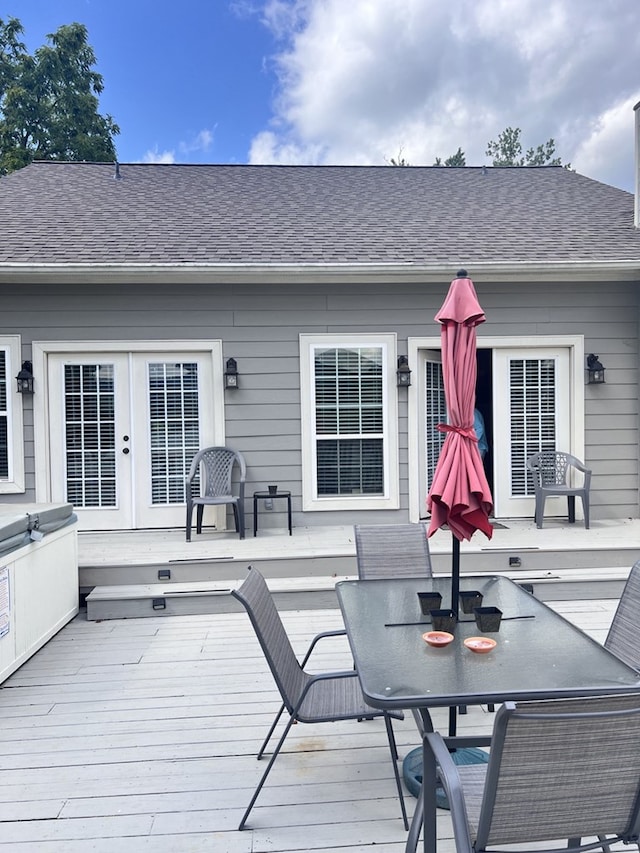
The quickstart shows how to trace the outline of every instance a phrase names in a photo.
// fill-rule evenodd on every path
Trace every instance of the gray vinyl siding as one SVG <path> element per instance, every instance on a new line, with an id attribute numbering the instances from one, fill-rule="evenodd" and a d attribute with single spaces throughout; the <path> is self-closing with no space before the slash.
<path id="1" fill-rule="evenodd" d="M 440 330 L 434 319 L 450 283 L 444 280 L 438 284 L 416 284 L 390 281 L 368 285 L 340 282 L 311 284 L 115 285 L 61 284 L 0 286 L 0 333 L 22 335 L 22 358 L 31 358 L 31 341 L 112 341 L 177 339 L 222 341 L 223 359 L 236 358 L 240 375 L 240 390 L 225 392 L 226 443 L 244 452 L 248 469 L 247 496 L 272 482 L 292 491 L 295 525 L 349 524 L 367 521 L 405 521 L 408 517 L 407 393 L 398 391 L 399 413 L 400 511 L 338 513 L 316 512 L 301 514 L 301 467 L 299 333 L 397 333 L 399 354 L 406 354 L 408 336 L 439 336 Z M 593 469 L 592 518 L 638 517 L 638 282 L 528 283 L 495 283 L 475 280 L 476 288 L 488 321 L 478 329 L 479 336 L 585 335 L 585 353 L 596 352 L 607 369 L 605 385 L 585 387 L 585 462 Z M 33 421 L 30 398 L 23 398 L 25 420 L 26 494 L 2 496 L 5 503 L 35 500 Z M 44 377 L 35 376 L 36 394 Z"/>

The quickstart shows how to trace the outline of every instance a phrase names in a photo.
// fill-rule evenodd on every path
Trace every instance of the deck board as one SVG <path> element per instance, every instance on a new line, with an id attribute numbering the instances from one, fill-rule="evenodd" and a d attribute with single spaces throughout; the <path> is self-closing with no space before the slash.
<path id="1" fill-rule="evenodd" d="M 250 819 L 250 829 L 240 834 L 236 827 L 263 767 L 254 755 L 280 702 L 245 613 L 87 622 L 82 613 L 0 686 L 0 822 L 0 848 L 19 853 L 112 853 L 113 849 L 126 853 L 296 853 L 307 850 L 348 853 L 401 853 L 405 840 L 382 720 L 295 726 Z M 554 607 L 602 642 L 617 604 L 611 600 L 555 601 Z M 302 653 L 314 633 L 342 626 L 338 610 L 288 611 L 282 615 L 297 652 Z M 352 666 L 345 637 L 325 641 L 312 661 L 318 669 Z M 459 718 L 459 731 L 489 731 L 494 717 L 480 706 Z M 419 744 L 411 714 L 395 726 L 401 756 Z M 454 853 L 448 812 L 438 813 L 440 853 Z M 446 728 L 446 710 L 438 709 L 432 714 L 437 726 Z M 415 801 L 407 795 L 407 807 L 411 811 Z"/>

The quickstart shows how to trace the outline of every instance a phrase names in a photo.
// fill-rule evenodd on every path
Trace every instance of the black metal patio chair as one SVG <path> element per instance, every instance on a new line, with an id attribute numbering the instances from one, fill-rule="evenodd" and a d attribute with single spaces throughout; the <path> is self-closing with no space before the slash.
<path id="1" fill-rule="evenodd" d="M 404 577 L 432 577 L 432 569 L 426 525 L 422 522 L 414 524 L 363 525 L 357 523 L 354 528 L 358 574 L 360 579 Z"/>
<path id="2" fill-rule="evenodd" d="M 248 576 L 238 589 L 232 590 L 232 594 L 246 609 L 284 704 L 277 714 L 257 755 L 261 759 L 285 708 L 289 717 L 269 761 L 238 827 L 242 830 L 291 728 L 294 723 L 316 723 L 384 717 L 404 826 L 408 829 L 406 810 L 397 763 L 398 755 L 390 717 L 403 719 L 402 712 L 391 714 L 367 705 L 362 694 L 357 674 L 354 670 L 309 674 L 304 668 L 317 642 L 321 639 L 345 634 L 344 630 L 323 632 L 313 639 L 301 665 L 296 656 L 265 580 L 257 569 L 249 567 Z"/>
<path id="3" fill-rule="evenodd" d="M 632 567 L 621 596 L 608 633 L 604 645 L 610 651 L 632 668 L 640 673 L 640 559 Z"/>
<path id="4" fill-rule="evenodd" d="M 617 841 L 637 844 L 640 825 L 640 695 L 503 704 L 496 714 L 488 765 L 456 766 L 441 735 L 429 732 L 424 739 L 425 755 L 435 756 L 438 778 L 448 794 L 457 853 L 481 853 L 501 847 L 513 850 L 513 845 L 534 845 L 535 850 L 555 853 L 596 849 L 609 850 L 609 845 Z M 434 766 L 429 760 L 425 784 L 435 785 Z"/>

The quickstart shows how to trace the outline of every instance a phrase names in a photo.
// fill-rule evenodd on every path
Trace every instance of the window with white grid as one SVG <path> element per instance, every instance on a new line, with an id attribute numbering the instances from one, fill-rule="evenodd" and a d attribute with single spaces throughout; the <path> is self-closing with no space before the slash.
<path id="1" fill-rule="evenodd" d="M 188 472 L 192 459 L 199 447 L 198 365 L 194 362 L 184 363 L 159 362 L 148 364 L 149 419 L 150 439 L 152 504 L 184 503 L 185 499 L 185 477 Z"/>
<path id="2" fill-rule="evenodd" d="M 19 336 L 0 336 L 0 493 L 21 493 L 25 491 L 24 468 L 23 399 L 18 392 L 15 378 L 21 367 L 20 352 L 21 348 Z"/>
<path id="3" fill-rule="evenodd" d="M 366 508 L 397 501 L 397 471 L 396 416 L 392 427 L 390 409 L 395 410 L 395 388 L 391 383 L 390 367 L 394 338 L 370 339 L 302 336 L 303 423 L 309 428 L 303 430 L 305 447 L 303 451 L 306 506 L 314 508 Z M 390 390 L 393 390 L 393 405 L 390 405 Z"/>
<path id="4" fill-rule="evenodd" d="M 64 393 L 66 472 L 66 499 L 76 507 L 115 507 L 117 502 L 116 486 L 115 405 L 114 365 L 108 363 L 78 364 L 66 364 L 64 370 Z"/>
<path id="5" fill-rule="evenodd" d="M 535 493 L 531 475 L 526 466 L 527 459 L 533 454 L 542 451 L 552 451 L 556 449 L 557 422 L 556 397 L 557 393 L 556 362 L 553 358 L 532 359 L 510 359 L 511 460 L 512 480 L 512 495 L 529 496 Z"/>
<path id="6" fill-rule="evenodd" d="M 426 360 L 425 365 L 425 410 L 424 414 L 425 432 L 425 451 L 426 485 L 428 490 L 432 483 L 440 453 L 445 440 L 446 434 L 438 430 L 438 425 L 447 422 L 447 413 L 442 364 L 438 362 Z"/>

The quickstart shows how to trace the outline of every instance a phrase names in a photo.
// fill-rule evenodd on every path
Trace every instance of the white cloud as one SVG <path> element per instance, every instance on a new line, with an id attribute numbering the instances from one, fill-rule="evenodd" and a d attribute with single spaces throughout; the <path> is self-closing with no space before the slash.
<path id="1" fill-rule="evenodd" d="M 572 165 L 578 171 L 583 174 L 597 176 L 599 180 L 633 191 L 632 183 L 634 164 L 634 119 L 633 108 L 638 99 L 636 95 L 618 103 L 593 119 L 591 132 L 577 148 Z"/>
<path id="2" fill-rule="evenodd" d="M 184 141 L 179 143 L 179 148 L 182 154 L 190 154 L 194 152 L 207 152 L 212 146 L 214 139 L 214 132 L 207 129 L 203 129 L 198 133 L 189 141 Z"/>
<path id="3" fill-rule="evenodd" d="M 257 134 L 251 146 L 250 163 L 384 163 L 402 151 L 409 163 L 432 165 L 437 155 L 445 158 L 462 146 L 470 165 L 487 162 L 486 145 L 508 126 L 521 127 L 524 147 L 533 147 L 553 136 L 559 157 L 593 177 L 599 178 L 605 165 L 633 144 L 631 104 L 640 98 L 637 69 L 640 52 L 640 29 L 637 25 L 637 0 L 447 0 L 263 0 L 262 18 L 277 39 L 281 49 L 275 59 L 279 85 L 271 125 Z M 632 181 L 632 165 L 605 172 L 620 186 Z M 623 134 L 630 137 L 621 149 Z"/>
<path id="4" fill-rule="evenodd" d="M 189 159 L 194 153 L 205 153 L 209 151 L 214 141 L 214 132 L 204 128 L 188 141 L 183 141 L 179 142 L 177 148 L 181 157 Z M 172 164 L 178 162 L 175 149 L 159 151 L 157 144 L 153 149 L 149 149 L 142 158 L 142 162 L 149 163 Z"/>
<path id="5" fill-rule="evenodd" d="M 143 155 L 142 162 L 146 163 L 169 164 L 175 163 L 175 151 L 166 151 L 160 152 L 156 146 L 154 149 L 150 149 Z"/>

